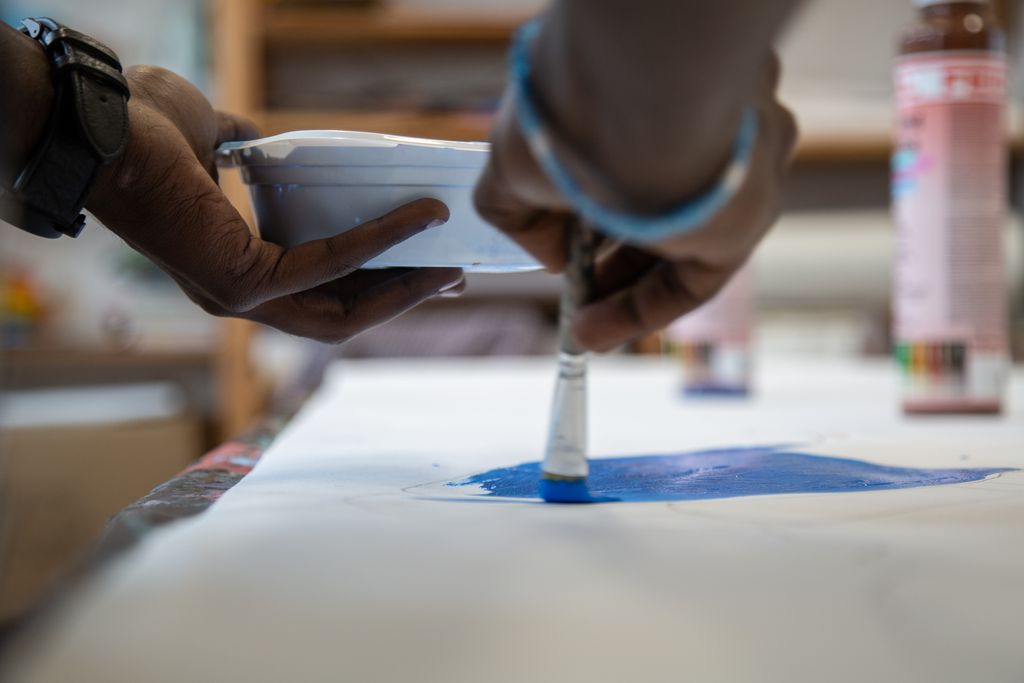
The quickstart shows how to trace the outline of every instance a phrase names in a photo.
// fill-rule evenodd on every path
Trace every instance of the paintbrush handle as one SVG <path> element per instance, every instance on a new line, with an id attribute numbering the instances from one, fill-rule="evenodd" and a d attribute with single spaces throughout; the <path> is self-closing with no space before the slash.
<path id="1" fill-rule="evenodd" d="M 585 350 L 571 333 L 571 323 L 576 314 L 589 300 L 594 271 L 595 251 L 594 231 L 584 222 L 574 218 L 569 220 L 566 227 L 568 248 L 568 259 L 561 296 L 559 324 L 559 348 L 564 353 L 575 355 L 583 355 Z"/>
<path id="2" fill-rule="evenodd" d="M 587 398 L 586 391 L 587 353 L 571 333 L 571 323 L 579 309 L 588 301 L 593 273 L 595 245 L 593 231 L 579 221 L 571 221 L 567 226 L 568 262 L 563 281 L 559 323 L 559 371 L 553 398 L 548 440 L 542 467 L 543 477 L 550 479 L 582 480 L 588 474 L 587 449 Z"/>

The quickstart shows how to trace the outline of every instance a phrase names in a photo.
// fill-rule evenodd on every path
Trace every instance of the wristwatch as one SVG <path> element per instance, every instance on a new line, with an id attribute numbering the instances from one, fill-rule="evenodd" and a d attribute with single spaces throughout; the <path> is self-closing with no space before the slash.
<path id="1" fill-rule="evenodd" d="M 23 19 L 21 31 L 38 42 L 44 49 L 50 62 L 54 93 L 53 104 L 44 134 L 29 161 L 10 188 L 0 186 L 0 218 L 29 232 L 46 238 L 57 238 L 63 235 L 77 237 L 84 227 L 85 217 L 82 212 L 99 172 L 123 153 L 128 137 L 127 105 L 129 90 L 116 54 L 99 41 L 61 25 L 49 18 Z"/>

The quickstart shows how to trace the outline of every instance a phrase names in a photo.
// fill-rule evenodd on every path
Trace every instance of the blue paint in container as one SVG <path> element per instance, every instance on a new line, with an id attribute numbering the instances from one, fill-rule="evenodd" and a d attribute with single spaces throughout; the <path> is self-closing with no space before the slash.
<path id="1" fill-rule="evenodd" d="M 794 493 L 836 493 L 911 488 L 978 481 L 1013 468 L 928 469 L 881 465 L 859 460 L 815 455 L 791 450 L 782 445 L 697 451 L 684 453 L 592 459 L 586 484 L 589 500 L 572 502 L 666 502 Z M 498 468 L 449 483 L 453 487 L 477 486 L 485 490 L 484 496 L 530 499 L 540 498 L 540 462 L 529 462 L 509 467 Z"/>

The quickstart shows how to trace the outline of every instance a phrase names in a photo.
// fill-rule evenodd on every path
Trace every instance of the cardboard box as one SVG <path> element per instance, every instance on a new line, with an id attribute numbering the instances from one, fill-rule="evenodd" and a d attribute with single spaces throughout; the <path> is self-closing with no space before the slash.
<path id="1" fill-rule="evenodd" d="M 129 388 L 103 388 L 99 390 L 74 389 L 70 401 L 39 392 L 18 392 L 31 395 L 26 406 L 23 396 L 4 396 L 6 420 L 0 421 L 0 617 L 0 623 L 24 613 L 51 590 L 87 556 L 108 518 L 187 466 L 201 451 L 201 428 L 198 420 L 188 415 L 177 400 L 168 400 L 168 385 L 142 385 Z M 62 423 L 59 419 L 59 404 L 79 405 L 78 417 Z M 26 413 L 36 412 L 40 405 L 49 406 L 41 420 L 25 419 Z"/>

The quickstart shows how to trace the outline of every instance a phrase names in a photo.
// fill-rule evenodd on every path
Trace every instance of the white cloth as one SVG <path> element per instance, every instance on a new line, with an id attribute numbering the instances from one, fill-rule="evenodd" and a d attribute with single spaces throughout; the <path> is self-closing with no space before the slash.
<path id="1" fill-rule="evenodd" d="M 963 485 L 859 493 L 782 495 L 672 503 L 559 506 L 476 497 L 443 481 L 540 457 L 555 364 L 542 361 L 346 362 L 270 448 L 255 470 L 206 513 L 157 533 L 78 593 L 7 681 L 409 681 L 683 681 L 1017 681 L 1024 680 L 1024 471 Z M 803 450 L 913 467 L 1024 466 L 1024 376 L 1016 375 L 1010 413 L 999 418 L 906 419 L 899 414 L 890 364 L 804 364 L 764 357 L 753 401 L 693 403 L 678 398 L 678 370 L 672 362 L 613 360 L 593 363 L 591 378 L 591 445 L 595 456 L 668 452 L 743 444 L 791 443 Z"/>

